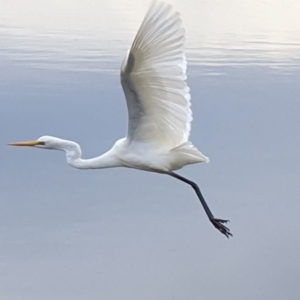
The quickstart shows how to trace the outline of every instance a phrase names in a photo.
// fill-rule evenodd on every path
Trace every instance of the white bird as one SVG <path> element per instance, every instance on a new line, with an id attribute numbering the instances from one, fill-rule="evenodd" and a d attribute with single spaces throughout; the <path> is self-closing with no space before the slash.
<path id="1" fill-rule="evenodd" d="M 128 110 L 128 129 L 127 136 L 117 141 L 111 149 L 102 155 L 91 159 L 81 159 L 81 147 L 76 142 L 49 136 L 43 136 L 35 141 L 10 143 L 11 146 L 29 146 L 44 149 L 52 149 L 64 151 L 66 155 L 67 163 L 74 168 L 83 169 L 97 169 L 117 167 L 126 167 L 169 175 L 189 184 L 195 191 L 209 219 L 218 230 L 228 237 L 232 235 L 229 229 L 224 224 L 227 220 L 218 219 L 214 217 L 204 199 L 197 184 L 173 172 L 189 164 L 204 162 L 209 162 L 209 158 L 203 155 L 189 140 L 192 117 L 189 88 L 186 82 L 186 58 L 184 52 L 185 31 L 181 25 L 181 20 L 178 12 L 174 12 L 171 6 L 160 2 L 154 2 L 150 7 L 130 48 L 121 66 L 121 83 L 125 94 Z"/>

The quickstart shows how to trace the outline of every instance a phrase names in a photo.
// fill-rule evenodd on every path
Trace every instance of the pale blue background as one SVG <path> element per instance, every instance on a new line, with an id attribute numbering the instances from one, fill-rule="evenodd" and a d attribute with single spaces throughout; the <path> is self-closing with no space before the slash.
<path id="1" fill-rule="evenodd" d="M 215 216 L 231 220 L 230 227 L 235 238 L 228 240 L 213 228 L 207 219 L 192 189 L 183 183 L 162 175 L 124 169 L 93 171 L 79 171 L 68 167 L 61 152 L 6 147 L 9 142 L 34 139 L 46 134 L 74 140 L 81 144 L 84 157 L 97 156 L 111 147 L 115 140 L 124 136 L 127 128 L 126 106 L 119 82 L 119 67 L 149 4 L 147 0 L 113 1 L 0 1 L 0 154 L 0 298 L 4 300 L 100 299 L 157 300 L 242 300 L 297 300 L 300 296 L 300 219 L 299 182 L 300 176 L 299 141 L 300 87 L 300 6 L 298 1 L 251 1 L 241 0 L 219 1 L 169 1 L 181 12 L 187 35 L 188 81 L 191 88 L 194 117 L 191 140 L 205 154 L 211 158 L 211 163 L 186 167 L 179 173 L 199 183 Z"/>

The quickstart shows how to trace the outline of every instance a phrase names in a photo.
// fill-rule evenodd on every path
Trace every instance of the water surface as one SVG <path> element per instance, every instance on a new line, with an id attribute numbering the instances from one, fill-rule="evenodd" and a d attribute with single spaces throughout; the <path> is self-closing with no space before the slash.
<path id="1" fill-rule="evenodd" d="M 297 298 L 300 292 L 298 282 L 300 237 L 298 212 L 300 208 L 298 197 L 300 171 L 299 148 L 300 40 L 299 1 L 195 1 L 169 1 L 181 13 L 187 37 L 188 82 L 191 87 L 194 119 L 192 126 L 191 140 L 203 153 L 211 158 L 211 163 L 186 167 L 179 173 L 197 182 L 216 216 L 229 219 L 234 239 L 227 241 L 210 225 L 192 190 L 183 184 L 165 176 L 122 169 L 81 172 L 68 167 L 62 153 L 32 149 L 13 149 L 6 146 L 8 142 L 31 139 L 47 134 L 74 140 L 81 143 L 84 157 L 96 156 L 110 148 L 116 140 L 126 135 L 127 125 L 126 107 L 119 81 L 120 65 L 148 6 L 149 1 L 41 1 L 0 1 L 0 134 L 2 142 L 0 172 L 0 287 L 2 299 L 146 299 L 224 299 L 237 300 Z"/>

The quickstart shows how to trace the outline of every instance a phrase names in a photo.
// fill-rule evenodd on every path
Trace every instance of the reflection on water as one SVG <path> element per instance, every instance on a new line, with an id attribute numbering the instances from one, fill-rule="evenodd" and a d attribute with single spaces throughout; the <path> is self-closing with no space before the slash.
<path id="1" fill-rule="evenodd" d="M 33 68 L 56 69 L 70 71 L 87 71 L 91 72 L 100 70 L 115 71 L 111 64 L 120 53 L 125 53 L 125 47 L 124 50 L 118 41 L 104 42 L 95 35 L 70 32 L 39 32 L 31 30 L 27 30 L 22 28 L 1 28 L 0 33 L 3 47 L 1 48 L 0 53 L 4 58 L 16 64 L 26 64 Z"/>
<path id="2" fill-rule="evenodd" d="M 193 64 L 211 67 L 228 66 L 264 66 L 269 68 L 280 69 L 284 72 L 285 71 L 291 72 L 296 69 L 299 70 L 300 66 L 300 43 L 294 42 L 295 41 L 292 37 L 290 43 L 284 43 L 274 40 L 270 41 L 265 39 L 265 36 L 261 35 L 262 36 L 249 36 L 247 40 L 229 39 L 231 38 L 222 37 L 218 40 L 209 42 L 208 44 L 202 46 L 202 48 L 191 48 L 187 49 L 191 52 L 190 62 L 191 60 Z"/>
<path id="3" fill-rule="evenodd" d="M 56 69 L 78 71 L 86 71 L 90 72 L 97 71 L 116 72 L 116 68 L 119 64 L 120 58 L 124 56 L 130 41 L 126 40 L 113 40 L 113 33 L 111 33 L 111 40 L 106 40 L 94 33 L 56 32 L 42 32 L 21 28 L 11 28 L 1 27 L 0 34 L 2 45 L 0 53 L 3 58 L 18 64 L 26 64 L 34 68 Z M 223 66 L 264 66 L 269 68 L 280 69 L 285 72 L 299 71 L 300 65 L 300 44 L 296 36 L 290 35 L 290 42 L 283 42 L 274 40 L 270 41 L 263 35 L 250 37 L 246 40 L 242 40 L 225 34 L 218 39 L 207 41 L 206 42 L 199 37 L 199 41 L 187 41 L 187 49 L 186 49 L 190 64 L 202 66 L 204 68 L 211 68 Z"/>
<path id="4" fill-rule="evenodd" d="M 12 62 L 16 65 L 25 65 L 31 68 L 55 69 L 69 71 L 76 71 L 93 72 L 97 71 L 114 72 L 119 72 L 119 65 L 139 25 L 142 16 L 145 12 L 148 1 L 135 7 L 135 1 L 131 1 L 127 9 L 120 4 L 123 9 L 116 9 L 120 5 L 116 3 L 115 7 L 97 3 L 97 14 L 99 18 L 99 23 L 95 17 L 92 26 L 90 20 L 86 19 L 86 27 L 84 20 L 80 20 L 79 24 L 73 20 L 67 27 L 61 22 L 61 29 L 58 22 L 48 22 L 46 26 L 39 27 L 39 22 L 43 24 L 41 17 L 28 14 L 22 15 L 18 25 L 18 6 L 8 6 L 6 12 L 9 17 L 3 18 L 0 24 L 0 38 L 1 42 L 0 55 L 0 62 Z M 294 7 L 290 5 L 290 10 L 285 12 L 284 21 L 290 20 L 290 27 L 284 22 L 277 21 L 275 31 L 270 31 L 271 16 L 260 21 L 257 15 L 257 10 L 261 5 L 260 1 L 254 1 L 252 6 L 245 13 L 245 18 L 240 16 L 236 21 L 233 8 L 237 8 L 238 1 L 229 1 L 227 9 L 222 16 L 233 14 L 232 18 L 228 18 L 218 23 L 220 9 L 219 4 L 209 4 L 205 2 L 197 5 L 205 11 L 209 12 L 216 18 L 212 26 L 206 14 L 203 19 L 195 17 L 192 23 L 190 18 L 184 19 L 191 12 L 187 11 L 175 4 L 175 8 L 182 10 L 184 24 L 187 30 L 187 56 L 191 65 L 200 65 L 199 72 L 207 74 L 222 74 L 218 68 L 222 66 L 245 67 L 258 66 L 265 67 L 284 74 L 298 72 L 300 67 L 300 25 L 292 22 L 294 14 Z M 37 9 L 46 14 L 38 2 L 32 0 L 31 7 L 33 12 Z M 281 7 L 277 5 L 277 10 L 274 12 L 274 2 L 265 1 L 266 7 L 272 8 L 274 13 L 280 13 Z M 91 16 L 95 16 L 90 5 L 86 10 L 86 16 L 90 12 Z M 75 5 L 73 9 L 80 9 Z M 51 17 L 51 9 L 48 13 Z M 111 20 L 107 15 L 111 14 Z M 226 26 L 222 26 L 226 20 Z"/>

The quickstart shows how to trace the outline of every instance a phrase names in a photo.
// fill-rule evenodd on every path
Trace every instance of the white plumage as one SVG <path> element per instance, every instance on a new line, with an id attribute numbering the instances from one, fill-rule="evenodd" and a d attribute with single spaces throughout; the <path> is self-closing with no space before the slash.
<path id="1" fill-rule="evenodd" d="M 121 80 L 127 102 L 129 114 L 129 119 L 128 138 L 131 140 L 136 140 L 155 143 L 159 145 L 164 145 L 171 148 L 180 145 L 188 140 L 192 118 L 192 113 L 190 107 L 190 98 L 189 89 L 186 83 L 186 61 L 184 53 L 184 33 L 178 13 L 172 13 L 171 7 L 160 3 L 151 7 L 142 24 L 136 36 L 129 52 L 123 63 L 121 70 Z"/>
<path id="2" fill-rule="evenodd" d="M 12 146 L 32 146 L 40 148 L 60 150 L 66 152 L 68 164 L 78 169 L 97 169 L 115 167 L 126 167 L 167 174 L 187 183 L 192 186 L 204 208 L 208 217 L 215 227 L 228 237 L 231 233 L 227 227 L 222 224 L 228 221 L 214 218 L 203 197 L 198 186 L 193 182 L 173 172 L 189 164 L 209 161 L 209 159 L 196 149 L 189 140 L 192 117 L 189 88 L 186 83 L 186 59 L 184 51 L 185 32 L 181 25 L 181 20 L 178 12 L 174 12 L 171 6 L 155 1 L 151 6 L 125 58 L 121 68 L 121 82 L 125 94 L 128 110 L 128 130 L 127 137 L 119 140 L 115 144 L 109 151 L 98 157 L 90 159 L 82 159 L 80 146 L 74 142 L 49 136 L 43 136 L 36 141 L 11 143 Z"/>
<path id="3" fill-rule="evenodd" d="M 164 153 L 169 151 L 169 162 L 154 167 L 159 171 L 169 171 L 181 168 L 186 164 L 210 161 L 188 141 L 191 126 L 192 116 L 189 88 L 186 83 L 186 58 L 184 52 L 185 31 L 181 26 L 181 20 L 178 12 L 172 12 L 172 7 L 162 3 L 155 3 L 149 10 L 121 67 L 121 81 L 126 98 L 128 109 L 128 134 L 125 143 L 136 144 L 147 144 L 151 145 L 150 149 L 154 148 L 157 156 L 158 146 Z M 152 170 L 148 165 L 139 168 Z"/>

